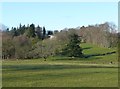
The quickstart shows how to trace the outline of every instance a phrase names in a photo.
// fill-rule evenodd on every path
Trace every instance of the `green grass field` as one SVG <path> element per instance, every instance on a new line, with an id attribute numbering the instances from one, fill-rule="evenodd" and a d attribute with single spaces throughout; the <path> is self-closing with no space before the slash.
<path id="1" fill-rule="evenodd" d="M 51 57 L 46 60 L 48 61 L 44 61 L 44 59 L 40 59 L 24 60 L 9 60 L 3 61 L 3 69 L 2 73 L 3 73 L 2 77 L 3 83 L 2 81 L 3 87 L 117 87 L 118 85 L 118 73 L 117 53 L 114 53 L 112 54 L 100 56 L 91 56 L 88 58 L 76 58 L 74 59 L 66 57 Z M 84 48 L 83 52 L 85 55 L 98 54 L 104 53 L 111 52 L 116 50 L 116 48 L 109 49 L 107 48 L 101 48 L 94 45 L 88 44 L 81 44 L 82 48 Z M 111 60 L 114 63 L 110 64 Z"/>

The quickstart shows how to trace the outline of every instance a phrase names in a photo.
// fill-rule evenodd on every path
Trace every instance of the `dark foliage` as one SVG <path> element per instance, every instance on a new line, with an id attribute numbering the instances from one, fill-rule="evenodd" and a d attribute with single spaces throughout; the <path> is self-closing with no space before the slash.
<path id="1" fill-rule="evenodd" d="M 78 35 L 76 34 L 72 34 L 71 36 L 70 34 L 70 39 L 68 44 L 66 46 L 62 51 L 62 54 L 70 57 L 83 57 L 82 48 L 80 46 L 80 40 Z"/>

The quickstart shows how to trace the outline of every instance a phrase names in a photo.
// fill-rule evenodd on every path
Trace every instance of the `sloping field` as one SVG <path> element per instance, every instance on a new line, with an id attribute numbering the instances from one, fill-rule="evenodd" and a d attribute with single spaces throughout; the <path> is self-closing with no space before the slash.
<path id="1" fill-rule="evenodd" d="M 106 55 L 102 55 L 98 56 L 99 55 L 92 55 L 95 54 L 104 54 L 112 52 L 116 50 L 116 49 L 101 48 L 99 47 L 88 44 L 84 44 L 80 45 L 85 49 L 83 51 L 86 56 L 90 56 L 87 58 L 73 58 L 75 59 L 64 57 L 52 57 L 47 59 L 47 61 L 44 61 L 44 59 L 40 59 L 24 60 L 9 60 L 3 61 L 3 83 L 2 81 L 3 87 L 117 87 L 118 85 L 118 75 L 117 54 L 115 53 L 110 54 Z M 112 64 L 111 62 L 112 60 Z"/>

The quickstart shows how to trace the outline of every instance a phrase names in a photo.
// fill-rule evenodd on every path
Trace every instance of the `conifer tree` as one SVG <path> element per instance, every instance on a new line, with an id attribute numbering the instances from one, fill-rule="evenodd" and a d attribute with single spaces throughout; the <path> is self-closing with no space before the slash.
<path id="1" fill-rule="evenodd" d="M 63 50 L 62 54 L 70 57 L 83 57 L 82 48 L 80 46 L 80 40 L 78 35 L 76 34 L 72 34 L 71 36 L 70 34 L 70 38 L 69 42 Z"/>

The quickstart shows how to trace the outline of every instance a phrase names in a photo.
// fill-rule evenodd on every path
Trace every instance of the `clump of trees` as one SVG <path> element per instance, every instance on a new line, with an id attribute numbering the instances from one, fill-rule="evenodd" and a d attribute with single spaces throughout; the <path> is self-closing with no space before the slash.
<path id="1" fill-rule="evenodd" d="M 96 45 L 104 47 L 109 47 L 107 48 L 112 47 L 118 46 L 116 45 L 117 43 L 117 35 L 116 30 L 114 24 L 106 22 L 107 23 L 96 25 L 91 25 L 90 27 L 90 25 L 87 27 L 82 26 L 78 31 L 79 35 L 82 36 L 82 41 L 87 43 L 91 43 Z"/>
<path id="2" fill-rule="evenodd" d="M 115 31 L 115 26 L 112 24 L 108 23 L 104 23 L 104 24 L 95 25 L 84 27 L 83 25 L 80 29 L 76 28 L 71 28 L 67 29 L 67 28 L 60 31 L 56 30 L 55 31 L 47 30 L 46 31 L 45 27 L 40 27 L 39 24 L 36 28 L 34 24 L 26 25 L 28 26 L 22 25 L 20 23 L 19 27 L 12 27 L 10 30 L 9 27 L 6 31 L 2 31 L 2 58 L 5 59 L 26 59 L 39 58 L 43 57 L 45 58 L 49 56 L 56 56 L 60 55 L 60 56 L 79 57 L 83 57 L 82 49 L 80 46 L 81 43 L 84 42 L 98 45 L 104 47 L 113 47 L 117 46 L 117 35 L 118 35 Z M 56 36 L 52 39 L 49 39 L 50 34 Z"/>
<path id="3" fill-rule="evenodd" d="M 40 56 L 42 55 L 38 56 L 39 53 L 37 53 L 36 49 L 40 48 L 38 47 L 42 48 L 39 46 L 40 47 L 36 46 L 39 42 L 42 44 L 42 40 L 43 40 L 47 39 L 50 34 L 52 34 L 52 31 L 50 31 L 49 30 L 48 35 L 44 26 L 43 29 L 38 25 L 36 28 L 34 24 L 26 25 L 28 26 L 22 25 L 20 23 L 19 27 L 12 27 L 10 31 L 8 27 L 6 30 L 7 31 L 3 31 L 1 32 L 2 34 L 2 58 L 5 59 L 22 59 L 35 58 L 42 57 Z"/>
<path id="4" fill-rule="evenodd" d="M 32 44 L 29 38 L 23 35 L 18 36 L 13 38 L 12 36 L 4 32 L 3 34 L 2 32 L 3 37 L 2 35 L 2 58 L 5 59 L 11 59 L 15 58 L 18 59 L 22 59 L 27 58 L 27 55 L 29 51 L 31 48 Z"/>

